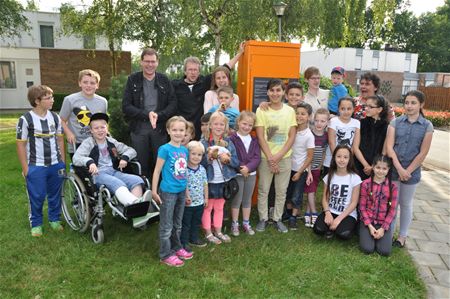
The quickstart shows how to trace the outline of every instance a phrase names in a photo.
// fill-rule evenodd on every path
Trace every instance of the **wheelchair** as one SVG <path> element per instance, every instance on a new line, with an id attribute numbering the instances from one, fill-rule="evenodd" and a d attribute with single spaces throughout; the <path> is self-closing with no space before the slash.
<path id="1" fill-rule="evenodd" d="M 113 216 L 118 216 L 126 220 L 147 215 L 148 212 L 150 216 L 149 222 L 159 219 L 159 206 L 154 200 L 141 202 L 126 206 L 123 205 L 116 197 L 111 195 L 110 191 L 104 185 L 97 187 L 93 180 L 93 178 L 86 167 L 77 167 L 71 165 L 70 170 L 66 175 L 63 184 L 61 193 L 61 202 L 62 212 L 67 224 L 75 231 L 82 233 L 86 232 L 90 226 L 91 230 L 91 238 L 95 244 L 104 243 L 104 237 L 103 218 L 106 213 L 105 206 L 106 202 L 111 209 Z M 130 161 L 127 166 L 123 171 L 127 173 L 139 175 L 144 179 L 144 186 L 143 191 L 150 190 L 150 184 L 147 178 L 141 175 L 141 167 L 138 161 Z"/>

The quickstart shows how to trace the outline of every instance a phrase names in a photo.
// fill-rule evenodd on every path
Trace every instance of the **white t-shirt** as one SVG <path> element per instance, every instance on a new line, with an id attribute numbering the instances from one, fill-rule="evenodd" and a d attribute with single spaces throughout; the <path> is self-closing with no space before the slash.
<path id="1" fill-rule="evenodd" d="M 356 174 L 349 174 L 342 176 L 335 174 L 331 179 L 330 186 L 326 186 L 330 189 L 329 196 L 329 202 L 328 206 L 331 213 L 339 215 L 350 205 L 352 196 L 353 188 L 361 184 L 361 178 Z M 355 208 L 349 215 L 356 219 L 357 219 L 357 212 Z M 328 176 L 327 174 L 323 179 L 324 183 L 327 184 Z"/>
<path id="2" fill-rule="evenodd" d="M 351 118 L 349 122 L 347 123 L 342 122 L 338 117 L 333 117 L 330 121 L 329 128 L 335 131 L 336 139 L 336 145 L 347 145 L 351 147 L 353 143 L 354 137 L 356 134 L 356 130 L 360 128 L 360 123 L 358 120 Z M 329 167 L 331 161 L 332 155 L 329 145 L 326 151 L 326 156 L 323 165 Z"/>
<path id="3" fill-rule="evenodd" d="M 223 164 L 219 165 L 218 159 L 214 159 L 212 163 L 214 172 L 214 176 L 210 183 L 221 183 L 225 182 L 222 172 L 224 166 L 222 165 Z M 225 153 L 230 153 L 228 149 L 227 148 L 222 146 L 217 146 L 215 145 L 208 148 L 212 150 L 218 149 L 218 155 Z M 222 171 L 221 169 L 222 166 Z"/>
<path id="4" fill-rule="evenodd" d="M 314 136 L 309 128 L 305 128 L 307 129 L 301 131 L 297 131 L 294 143 L 292 147 L 291 166 L 292 171 L 298 171 L 305 161 L 307 157 L 307 149 L 315 149 L 315 141 Z"/>

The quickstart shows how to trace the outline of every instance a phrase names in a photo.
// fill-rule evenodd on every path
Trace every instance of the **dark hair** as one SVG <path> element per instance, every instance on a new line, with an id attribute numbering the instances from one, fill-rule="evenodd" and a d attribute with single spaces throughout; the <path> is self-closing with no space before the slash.
<path id="1" fill-rule="evenodd" d="M 276 78 L 273 78 L 269 80 L 267 84 L 267 90 L 269 90 L 274 87 L 279 85 L 281 86 L 283 90 L 285 90 L 285 86 L 284 82 L 280 79 Z"/>
<path id="2" fill-rule="evenodd" d="M 306 110 L 309 116 L 311 115 L 313 110 L 311 105 L 307 103 L 302 102 L 297 105 L 296 110 L 299 108 L 302 108 Z"/>
<path id="3" fill-rule="evenodd" d="M 345 97 L 340 98 L 338 102 L 338 108 L 340 107 L 341 103 L 341 102 L 346 101 L 350 101 L 352 104 L 353 108 L 355 108 L 355 104 L 356 105 L 354 100 L 353 98 L 348 96 L 343 96 Z"/>
<path id="4" fill-rule="evenodd" d="M 145 55 L 155 55 L 157 60 L 159 60 L 159 58 L 158 54 L 156 50 L 152 48 L 145 48 L 142 50 L 141 57 L 141 61 L 143 60 Z"/>
<path id="5" fill-rule="evenodd" d="M 355 169 L 353 156 L 351 148 L 347 145 L 346 145 L 341 144 L 336 146 L 335 150 L 333 152 L 328 173 L 327 181 L 326 196 L 328 198 L 330 194 L 330 185 L 332 177 L 336 174 L 337 170 L 337 165 L 335 159 L 338 150 L 343 149 L 347 149 L 349 152 L 349 161 L 347 165 L 347 171 L 351 174 L 356 174 L 356 169 Z"/>
<path id="6" fill-rule="evenodd" d="M 372 167 L 373 167 L 379 162 L 383 162 L 387 164 L 389 169 L 387 176 L 388 180 L 389 188 L 388 205 L 386 213 L 386 215 L 388 214 L 391 207 L 392 197 L 392 178 L 393 162 L 391 158 L 387 156 L 378 154 L 380 155 L 375 156 L 373 160 Z M 370 179 L 371 177 L 370 194 L 368 194 L 372 197 L 373 196 L 372 192 L 373 188 L 374 174 L 373 168 L 371 174 Z"/>
<path id="7" fill-rule="evenodd" d="M 416 97 L 420 104 L 426 103 L 425 102 L 425 94 L 422 92 L 418 90 L 412 90 L 408 92 L 407 92 L 404 98 L 404 99 L 403 103 L 405 101 L 407 96 L 411 96 Z M 420 110 L 420 114 L 424 117 L 423 109 L 421 107 Z"/>
<path id="8" fill-rule="evenodd" d="M 376 88 L 375 93 L 378 93 L 379 88 L 380 84 L 380 77 L 376 74 L 371 72 L 367 72 L 363 74 L 362 74 L 360 78 L 360 83 L 362 80 L 371 81 L 375 87 Z"/>
<path id="9" fill-rule="evenodd" d="M 49 87 L 45 85 L 33 85 L 28 88 L 27 98 L 33 108 L 37 106 L 36 101 L 42 99 L 42 97 L 49 95 L 53 95 L 53 90 Z"/>
<path id="10" fill-rule="evenodd" d="M 308 80 L 314 75 L 319 75 L 320 77 L 320 72 L 318 68 L 313 66 L 309 67 L 305 70 L 304 76 L 306 80 Z"/>
<path id="11" fill-rule="evenodd" d="M 209 112 L 205 114 L 201 117 L 201 120 L 200 118 L 201 123 L 208 123 L 212 114 L 212 112 Z"/>
<path id="12" fill-rule="evenodd" d="M 291 82 L 287 85 L 286 90 L 286 94 L 288 93 L 290 89 L 297 89 L 301 90 L 302 94 L 304 93 L 303 88 L 303 86 L 298 82 Z"/>
<path id="13" fill-rule="evenodd" d="M 382 108 L 382 110 L 379 115 L 380 119 L 384 121 L 388 121 L 388 117 L 389 103 L 382 95 L 373 95 L 375 96 L 370 96 L 366 99 L 369 100 L 373 100 L 376 102 L 376 106 L 380 108 Z"/>

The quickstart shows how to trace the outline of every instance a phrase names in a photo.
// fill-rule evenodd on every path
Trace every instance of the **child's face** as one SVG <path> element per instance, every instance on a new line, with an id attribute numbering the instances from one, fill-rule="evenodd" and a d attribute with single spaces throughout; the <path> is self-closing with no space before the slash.
<path id="1" fill-rule="evenodd" d="M 303 101 L 303 94 L 301 90 L 297 88 L 291 88 L 287 93 L 286 98 L 288 102 L 288 105 L 294 108 L 297 107 L 298 104 Z"/>
<path id="2" fill-rule="evenodd" d="M 319 131 L 323 131 L 326 127 L 328 124 L 328 116 L 325 114 L 316 114 L 315 116 L 314 123 L 315 129 Z"/>
<path id="3" fill-rule="evenodd" d="M 50 93 L 43 96 L 35 101 L 36 107 L 38 107 L 44 110 L 51 110 L 52 107 L 54 102 L 54 98 L 52 94 Z"/>
<path id="4" fill-rule="evenodd" d="M 186 131 L 186 125 L 185 123 L 180 121 L 177 121 L 172 123 L 168 130 L 168 133 L 172 142 L 177 143 L 181 143 L 185 135 Z"/>
<path id="5" fill-rule="evenodd" d="M 219 87 L 229 86 L 229 80 L 224 71 L 218 71 L 215 75 L 215 82 L 218 88 Z"/>
<path id="6" fill-rule="evenodd" d="M 336 152 L 335 159 L 336 164 L 338 169 L 346 169 L 350 159 L 350 154 L 349 150 L 345 148 L 341 148 Z"/>
<path id="7" fill-rule="evenodd" d="M 367 117 L 378 118 L 378 117 L 381 112 L 383 108 L 382 107 L 378 107 L 376 101 L 373 99 L 368 99 L 366 102 L 365 111 L 366 109 L 366 115 Z"/>
<path id="8" fill-rule="evenodd" d="M 181 143 L 182 143 L 182 145 L 186 146 L 193 138 L 193 132 L 190 130 L 186 130 L 185 136 L 184 137 Z"/>
<path id="9" fill-rule="evenodd" d="M 389 171 L 389 167 L 387 163 L 385 162 L 378 161 L 374 167 L 373 168 L 374 173 L 374 177 L 379 180 L 383 180 L 387 175 Z"/>
<path id="10" fill-rule="evenodd" d="M 349 100 L 342 100 L 339 105 L 338 110 L 339 108 L 339 118 L 342 120 L 350 120 L 351 116 L 352 117 L 354 109 L 352 102 Z"/>
<path id="11" fill-rule="evenodd" d="M 203 156 L 203 152 L 202 150 L 197 148 L 194 148 L 189 151 L 189 163 L 196 166 L 200 164 L 201 161 Z"/>
<path id="12" fill-rule="evenodd" d="M 238 124 L 238 132 L 242 135 L 244 136 L 249 135 L 253 127 L 254 123 L 253 119 L 249 117 L 245 117 L 239 121 Z"/>
<path id="13" fill-rule="evenodd" d="M 318 89 L 320 85 L 320 81 L 321 77 L 320 74 L 315 74 L 311 76 L 307 81 L 309 88 Z"/>
<path id="14" fill-rule="evenodd" d="M 223 104 L 224 105 L 227 107 L 229 107 L 233 99 L 233 96 L 226 92 L 222 91 L 218 93 L 218 100 L 221 105 Z"/>
<path id="15" fill-rule="evenodd" d="M 309 115 L 306 109 L 301 107 L 300 107 L 296 109 L 296 116 L 297 124 L 300 125 L 304 125 L 308 123 L 309 121 Z"/>
<path id="16" fill-rule="evenodd" d="M 104 120 L 95 120 L 90 122 L 91 133 L 93 137 L 96 141 L 103 141 L 105 140 L 108 133 L 108 126 L 106 121 Z"/>
<path id="17" fill-rule="evenodd" d="M 272 87 L 268 90 L 267 89 L 267 94 L 271 103 L 276 104 L 281 103 L 284 95 L 284 91 L 281 85 L 277 85 Z"/>
<path id="18" fill-rule="evenodd" d="M 84 94 L 88 96 L 90 96 L 94 95 L 99 86 L 98 82 L 97 82 L 96 78 L 88 75 L 84 75 L 79 82 L 79 86 Z"/>
<path id="19" fill-rule="evenodd" d="M 418 99 L 414 96 L 413 96 L 410 95 L 406 97 L 404 102 L 405 114 L 409 116 L 414 116 L 419 114 L 420 113 L 420 109 L 423 108 L 423 104 L 420 103 Z"/>
<path id="20" fill-rule="evenodd" d="M 202 122 L 201 125 L 201 131 L 203 136 L 206 136 L 208 132 L 208 127 L 209 123 L 207 122 Z"/>
<path id="21" fill-rule="evenodd" d="M 343 80 L 343 76 L 342 74 L 334 73 L 332 74 L 331 75 L 331 80 L 333 85 L 335 86 L 341 84 L 342 84 Z"/>
<path id="22" fill-rule="evenodd" d="M 211 133 L 213 136 L 214 137 L 220 137 L 224 136 L 226 124 L 225 126 L 225 120 L 221 118 L 215 117 L 217 118 L 211 119 L 210 123 Z"/>

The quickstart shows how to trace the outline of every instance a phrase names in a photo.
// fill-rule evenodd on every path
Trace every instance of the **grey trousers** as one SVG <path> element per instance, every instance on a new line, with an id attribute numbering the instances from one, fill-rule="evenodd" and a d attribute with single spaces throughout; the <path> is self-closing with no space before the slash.
<path id="1" fill-rule="evenodd" d="M 384 236 L 380 239 L 375 240 L 370 234 L 370 229 L 361 222 L 359 230 L 359 241 L 360 247 L 362 251 L 368 254 L 375 252 L 375 251 L 381 255 L 386 256 L 390 255 L 392 247 L 392 241 L 393 231 L 391 228 L 385 232 Z M 382 225 L 375 225 L 375 228 L 378 229 Z"/>

